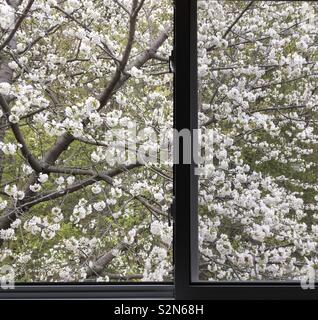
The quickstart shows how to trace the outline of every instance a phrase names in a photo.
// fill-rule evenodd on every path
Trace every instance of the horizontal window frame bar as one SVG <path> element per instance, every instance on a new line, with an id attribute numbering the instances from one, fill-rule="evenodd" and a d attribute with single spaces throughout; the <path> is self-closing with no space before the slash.
<path id="1" fill-rule="evenodd" d="M 242 282 L 236 283 L 231 282 L 227 283 L 210 283 L 185 285 L 183 289 L 178 291 L 178 299 L 187 300 L 318 300 L 318 283 L 315 284 L 315 289 L 303 289 L 299 283 L 294 283 L 286 282 L 278 284 L 269 282 L 267 283 L 247 282 L 249 283 Z"/>
<path id="2" fill-rule="evenodd" d="M 156 299 L 165 299 L 169 300 L 174 298 L 174 285 L 162 283 L 158 284 L 120 284 L 112 285 L 107 284 L 101 285 L 87 284 L 66 284 L 27 284 L 16 284 L 14 289 L 0 289 L 0 299 L 6 300 L 17 299 L 65 299 L 145 299 L 149 300 Z"/>

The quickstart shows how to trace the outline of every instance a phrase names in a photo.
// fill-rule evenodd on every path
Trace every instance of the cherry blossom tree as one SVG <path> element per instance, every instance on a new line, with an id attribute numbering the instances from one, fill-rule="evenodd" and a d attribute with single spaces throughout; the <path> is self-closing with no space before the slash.
<path id="1" fill-rule="evenodd" d="M 301 1 L 199 1 L 199 30 L 198 34 L 200 93 L 200 111 L 199 116 L 201 128 L 213 128 L 213 160 L 204 168 L 206 176 L 200 176 L 200 278 L 207 280 L 298 280 L 311 268 L 316 268 L 318 260 L 317 251 L 318 230 L 317 223 L 317 177 L 317 78 L 318 62 L 316 13 L 318 8 L 315 2 Z"/>
<path id="2" fill-rule="evenodd" d="M 109 145 L 108 136 L 116 132 L 123 135 L 136 122 L 138 129 L 152 128 L 159 131 L 172 126 L 172 79 L 168 66 L 168 57 L 171 50 L 172 8 L 170 1 L 132 0 L 121 1 L 113 0 L 82 1 L 78 0 L 0 1 L 1 38 L 0 43 L 0 122 L 1 188 L 0 211 L 1 264 L 13 265 L 18 281 L 60 281 L 157 280 L 171 279 L 171 228 L 168 224 L 168 207 L 171 200 L 171 165 L 142 164 L 129 160 L 119 165 L 111 161 L 120 145 Z"/>
<path id="3" fill-rule="evenodd" d="M 126 149 L 125 141 L 132 139 L 134 130 L 142 131 L 136 142 L 139 149 L 147 153 L 160 149 L 161 145 L 147 139 L 150 135 L 169 131 L 173 127 L 172 100 L 173 85 L 168 63 L 172 42 L 172 3 L 168 0 L 22 0 L 0 0 L 0 253 L 0 265 L 12 264 L 18 281 L 160 281 L 173 279 L 172 232 L 169 221 L 169 210 L 172 199 L 172 163 L 134 158 L 135 150 Z M 298 280 L 312 268 L 317 268 L 318 215 L 317 156 L 317 42 L 316 3 L 308 1 L 214 1 L 198 0 L 198 25 L 199 119 L 203 142 L 209 150 L 199 180 L 199 220 L 200 280 Z M 115 159 L 125 156 L 120 165 Z"/>

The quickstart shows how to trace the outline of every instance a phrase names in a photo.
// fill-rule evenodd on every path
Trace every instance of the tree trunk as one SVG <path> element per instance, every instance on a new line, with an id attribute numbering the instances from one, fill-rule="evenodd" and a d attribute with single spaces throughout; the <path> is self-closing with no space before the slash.
<path id="1" fill-rule="evenodd" d="M 2 52 L 0 52 L 0 83 L 5 82 L 12 84 L 13 75 L 13 71 L 9 68 L 8 63 L 8 57 Z M 4 114 L 0 119 L 0 143 L 4 141 L 7 127 L 5 126 L 6 124 L 6 119 Z M 4 155 L 2 151 L 0 151 L 0 184 L 1 184 L 4 168 Z M 22 1 L 18 1 L 10 0 L 11 1 L 7 1 L 9 5 L 16 9 L 17 7 L 21 2 Z M 16 47 L 16 41 L 14 37 L 9 43 L 9 47 L 14 48 Z M 8 101 L 9 101 L 8 97 L 3 97 Z"/>

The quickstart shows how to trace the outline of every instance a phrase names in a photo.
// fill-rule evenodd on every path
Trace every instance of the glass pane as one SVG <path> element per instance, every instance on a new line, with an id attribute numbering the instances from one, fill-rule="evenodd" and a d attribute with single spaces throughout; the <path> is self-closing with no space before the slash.
<path id="1" fill-rule="evenodd" d="M 309 1 L 209 1 L 199 0 L 198 5 L 199 116 L 206 156 L 199 178 L 199 280 L 211 281 L 299 280 L 306 276 L 311 276 L 318 265 L 318 187 L 317 183 L 318 143 L 317 72 L 318 68 L 317 29 L 317 3 Z"/>
<path id="2" fill-rule="evenodd" d="M 20 1 L 0 1 L 0 241 L 0 274 L 13 274 L 15 282 L 140 281 L 172 281 L 172 234 L 168 214 L 172 196 L 172 167 L 170 161 L 159 162 L 149 156 L 158 150 L 159 142 L 155 138 L 172 126 L 172 80 L 168 60 L 172 46 L 173 8 L 170 0 L 110 0 L 84 1 L 80 0 Z"/>

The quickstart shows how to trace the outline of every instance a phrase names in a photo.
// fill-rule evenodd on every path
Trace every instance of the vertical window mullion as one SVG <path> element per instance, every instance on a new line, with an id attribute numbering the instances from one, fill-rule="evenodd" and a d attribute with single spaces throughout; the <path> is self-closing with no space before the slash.
<path id="1" fill-rule="evenodd" d="M 197 128 L 197 74 L 196 8 L 196 0 L 175 0 L 176 9 L 175 28 L 176 33 L 175 46 L 176 67 L 175 82 L 175 129 L 179 132 L 184 129 L 190 130 L 192 136 L 193 130 Z M 179 146 L 179 150 L 175 150 L 179 155 L 179 164 L 174 164 L 175 179 L 176 187 L 175 194 L 176 208 L 174 245 L 175 251 L 175 281 L 176 299 L 184 298 L 191 282 L 191 267 L 194 274 L 196 274 L 197 266 L 197 253 L 198 249 L 197 242 L 197 216 L 196 212 L 197 204 L 197 179 L 194 174 L 194 165 L 192 159 L 191 164 L 182 164 L 183 146 L 183 141 L 181 140 Z"/>

